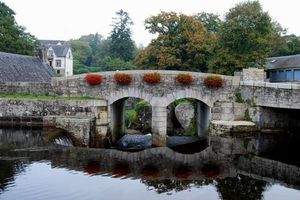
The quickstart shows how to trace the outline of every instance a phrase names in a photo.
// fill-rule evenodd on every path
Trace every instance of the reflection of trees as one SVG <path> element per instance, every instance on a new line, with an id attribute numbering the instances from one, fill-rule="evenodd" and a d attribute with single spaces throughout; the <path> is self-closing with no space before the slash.
<path id="1" fill-rule="evenodd" d="M 12 161 L 0 160 L 0 192 L 1 192 L 14 180 L 14 176 L 19 173 L 23 171 L 24 171 L 24 163 L 20 161 Z"/>
<path id="2" fill-rule="evenodd" d="M 219 193 L 220 197 L 224 200 L 258 200 L 263 199 L 263 195 L 262 194 L 265 190 L 268 185 L 268 183 L 264 181 L 260 180 L 258 180 L 245 176 L 241 175 L 237 175 L 239 176 L 232 178 L 228 178 L 217 180 L 217 182 L 216 187 Z"/>
<path id="3" fill-rule="evenodd" d="M 158 193 L 164 193 L 172 191 L 178 192 L 189 189 L 192 187 L 200 187 L 206 185 L 208 185 L 212 183 L 212 181 L 208 180 L 179 180 L 166 179 L 162 180 L 141 180 L 142 183 L 148 186 L 147 189 L 150 190 L 154 190 Z"/>

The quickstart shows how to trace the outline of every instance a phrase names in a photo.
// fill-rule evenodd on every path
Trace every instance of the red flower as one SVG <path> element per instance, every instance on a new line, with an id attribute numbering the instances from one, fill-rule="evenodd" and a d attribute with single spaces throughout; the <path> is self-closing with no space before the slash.
<path id="1" fill-rule="evenodd" d="M 158 73 L 146 73 L 145 75 L 144 73 L 143 80 L 149 84 L 153 84 L 152 85 L 160 83 L 161 79 L 161 75 Z"/>
<path id="2" fill-rule="evenodd" d="M 176 80 L 183 85 L 190 85 L 193 81 L 193 77 L 189 74 L 179 74 L 176 76 Z"/>
<path id="3" fill-rule="evenodd" d="M 222 77 L 218 76 L 208 76 L 204 79 L 204 83 L 207 87 L 214 88 L 220 88 L 224 86 L 224 79 L 223 81 Z"/>
<path id="4" fill-rule="evenodd" d="M 88 84 L 92 86 L 101 84 L 103 81 L 103 79 L 101 75 L 93 74 L 87 74 L 84 79 L 85 79 L 85 80 Z"/>
<path id="5" fill-rule="evenodd" d="M 132 76 L 130 74 L 124 73 L 115 73 L 114 78 L 117 83 L 121 85 L 129 85 L 132 81 Z"/>

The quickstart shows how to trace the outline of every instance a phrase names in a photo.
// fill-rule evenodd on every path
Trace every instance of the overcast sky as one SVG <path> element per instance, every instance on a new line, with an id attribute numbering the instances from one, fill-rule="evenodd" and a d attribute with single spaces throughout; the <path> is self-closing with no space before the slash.
<path id="1" fill-rule="evenodd" d="M 144 20 L 149 16 L 158 14 L 161 11 L 173 11 L 191 15 L 203 11 L 218 14 L 223 18 L 225 13 L 237 3 L 244 0 L 109 0 L 105 1 L 95 0 L 0 0 L 5 3 L 16 12 L 16 19 L 19 25 L 25 26 L 30 33 L 41 39 L 55 39 L 64 40 L 75 39 L 83 35 L 97 32 L 103 36 L 107 37 L 111 30 L 111 23 L 116 11 L 122 9 L 128 12 L 134 23 L 134 26 L 132 26 L 133 38 L 137 44 L 147 45 L 154 36 L 147 32 L 144 28 Z M 283 26 L 288 29 L 288 33 L 293 33 L 300 36 L 300 14 L 299 10 L 300 4 L 300 0 L 260 0 L 264 10 L 269 12 L 269 14 Z"/>

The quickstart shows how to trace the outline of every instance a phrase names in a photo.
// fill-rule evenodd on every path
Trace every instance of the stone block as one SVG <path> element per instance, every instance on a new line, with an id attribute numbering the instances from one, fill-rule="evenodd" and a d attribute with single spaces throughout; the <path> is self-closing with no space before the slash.
<path id="1" fill-rule="evenodd" d="M 288 83 L 278 83 L 278 87 L 276 88 L 285 89 L 292 89 L 292 84 Z"/>
<path id="2" fill-rule="evenodd" d="M 300 84 L 290 84 L 292 85 L 292 89 L 295 90 L 300 90 Z"/>
<path id="3" fill-rule="evenodd" d="M 265 87 L 266 82 L 254 82 L 254 86 L 259 87 Z"/>
<path id="4" fill-rule="evenodd" d="M 266 82 L 265 87 L 270 88 L 278 88 L 278 84 L 276 83 L 270 83 Z"/>

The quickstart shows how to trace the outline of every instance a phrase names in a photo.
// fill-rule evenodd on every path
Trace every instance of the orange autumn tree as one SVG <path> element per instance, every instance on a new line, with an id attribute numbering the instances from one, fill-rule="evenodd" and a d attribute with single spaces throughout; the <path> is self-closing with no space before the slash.
<path id="1" fill-rule="evenodd" d="M 183 14 L 179 14 L 172 12 L 162 12 L 159 14 L 146 19 L 145 24 L 147 30 L 153 34 L 158 34 L 158 37 L 151 42 L 149 46 L 139 52 L 134 61 L 135 65 L 142 69 L 163 69 L 174 70 L 207 71 L 207 65 L 210 53 L 211 46 L 215 40 L 215 36 L 206 30 L 199 20 L 192 16 L 188 16 Z"/>

